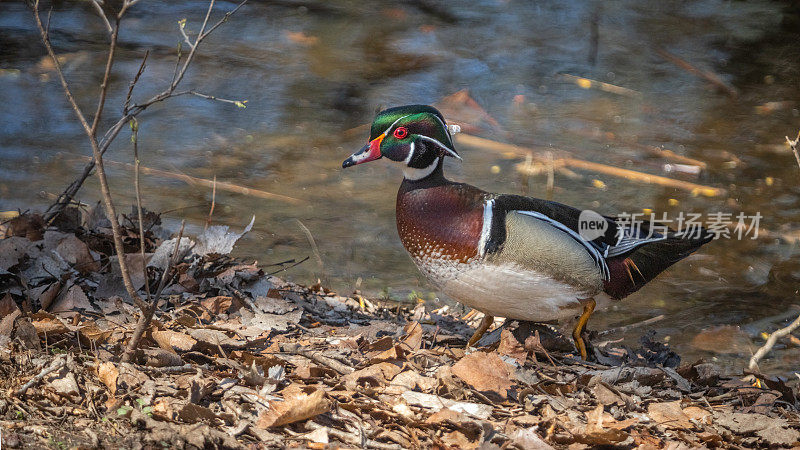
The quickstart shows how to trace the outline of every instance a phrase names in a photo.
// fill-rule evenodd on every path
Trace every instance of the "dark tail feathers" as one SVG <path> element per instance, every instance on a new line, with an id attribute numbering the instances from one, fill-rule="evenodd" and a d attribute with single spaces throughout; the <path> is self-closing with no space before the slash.
<path id="1" fill-rule="evenodd" d="M 715 235 L 702 228 L 693 231 L 689 237 L 676 233 L 669 233 L 665 239 L 640 246 L 628 254 L 621 255 L 610 258 L 606 261 L 610 271 L 610 280 L 605 282 L 604 291 L 613 298 L 618 299 L 624 298 L 639 289 L 673 264 L 683 259 L 713 239 Z"/>

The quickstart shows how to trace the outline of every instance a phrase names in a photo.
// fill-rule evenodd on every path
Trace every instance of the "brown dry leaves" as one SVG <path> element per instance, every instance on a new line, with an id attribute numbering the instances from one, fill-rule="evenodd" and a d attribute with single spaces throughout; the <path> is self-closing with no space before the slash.
<path id="1" fill-rule="evenodd" d="M 257 427 L 264 428 L 276 427 L 309 419 L 317 416 L 330 410 L 331 402 L 326 397 L 323 389 L 306 388 L 300 385 L 291 385 L 283 391 L 283 400 L 274 400 L 269 403 L 269 409 L 261 413 L 258 418 Z"/>
<path id="2" fill-rule="evenodd" d="M 421 448 L 589 448 L 600 446 L 663 448 L 793 446 L 799 439 L 796 389 L 778 380 L 765 380 L 763 389 L 722 375 L 718 367 L 704 362 L 680 367 L 581 364 L 563 356 L 551 344 L 562 338 L 537 332 L 520 343 L 510 327 L 501 331 L 495 348 L 464 351 L 470 329 L 457 317 L 420 306 L 396 309 L 371 300 L 341 296 L 318 285 L 308 288 L 266 276 L 257 265 L 217 254 L 193 255 L 187 240 L 186 253 L 165 291 L 164 308 L 158 311 L 134 365 L 117 362 L 139 314 L 127 301 L 116 274 L 108 264 L 91 265 L 84 250 L 96 261 L 108 261 L 109 234 L 96 226 L 80 236 L 36 228 L 35 221 L 21 222 L 15 229 L 24 235 L 0 240 L 0 269 L 8 271 L 0 296 L 0 357 L 6 389 L 16 389 L 30 380 L 34 384 L 13 404 L 0 400 L 0 411 L 8 418 L 25 408 L 46 424 L 67 421 L 75 428 L 88 429 L 100 436 L 130 435 L 139 446 L 251 447 L 255 446 Z M 169 245 L 147 234 L 148 277 L 159 275 L 158 257 Z M 218 228 L 214 234 L 215 249 L 228 249 L 237 235 Z M 40 379 L 35 377 L 58 357 L 52 353 L 67 353 L 67 364 Z M 29 417 L 5 421 L 35 437 Z M 126 229 L 132 262 L 138 248 L 138 233 Z M 101 438 L 103 446 L 120 446 L 109 438 Z M 469 107 L 468 97 L 450 99 Z M 93 267 L 88 273 L 79 264 Z"/>

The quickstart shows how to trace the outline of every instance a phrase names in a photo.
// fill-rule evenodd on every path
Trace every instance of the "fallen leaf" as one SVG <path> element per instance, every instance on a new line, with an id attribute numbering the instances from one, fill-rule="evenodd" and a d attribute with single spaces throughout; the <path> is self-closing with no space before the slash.
<path id="1" fill-rule="evenodd" d="M 31 241 L 24 237 L 17 236 L 13 236 L 8 238 L 0 240 L 0 271 L 7 271 L 18 264 L 20 260 L 27 252 L 28 248 L 32 245 Z"/>
<path id="2" fill-rule="evenodd" d="M 469 415 L 478 419 L 487 419 L 492 413 L 493 409 L 490 405 L 467 402 L 456 401 L 435 395 L 412 391 L 406 391 L 400 395 L 409 405 L 419 406 L 437 411 L 446 408 Z"/>
<path id="3" fill-rule="evenodd" d="M 62 293 L 51 308 L 51 312 L 70 312 L 80 310 L 95 311 L 95 309 L 79 285 L 73 285 L 68 291 Z"/>
<path id="4" fill-rule="evenodd" d="M 384 391 L 384 393 L 396 395 L 408 390 L 414 390 L 417 386 L 417 381 L 422 378 L 419 374 L 412 370 L 407 370 L 402 372 L 393 378 L 387 387 Z"/>
<path id="5" fill-rule="evenodd" d="M 314 443 L 323 444 L 328 444 L 329 442 L 328 430 L 327 427 L 321 427 L 305 435 L 304 438 Z"/>
<path id="6" fill-rule="evenodd" d="M 202 234 L 197 236 L 197 244 L 193 250 L 194 254 L 201 256 L 209 254 L 214 254 L 227 255 L 232 251 L 235 244 L 241 237 L 252 229 L 255 219 L 254 215 L 250 222 L 241 233 L 228 232 L 229 226 L 212 226 L 207 228 Z"/>
<path id="7" fill-rule="evenodd" d="M 112 330 L 104 330 L 99 328 L 95 322 L 88 322 L 87 324 L 80 327 L 78 331 L 82 344 L 90 347 L 105 343 L 112 334 Z"/>
<path id="8" fill-rule="evenodd" d="M 260 428 L 265 428 L 276 427 L 309 419 L 330 410 L 331 402 L 325 397 L 325 393 L 322 389 L 311 388 L 305 389 L 299 385 L 293 384 L 283 390 L 283 401 L 273 400 L 269 402 L 269 409 L 260 413 L 256 425 Z"/>
<path id="9" fill-rule="evenodd" d="M 598 380 L 594 384 L 590 381 L 589 385 L 592 393 L 600 404 L 609 406 L 612 405 L 624 405 L 627 403 L 621 397 L 614 392 L 596 377 L 591 381 Z"/>
<path id="10" fill-rule="evenodd" d="M 17 305 L 13 298 L 10 294 L 6 293 L 4 297 L 0 301 L 0 319 L 6 316 L 19 310 Z"/>
<path id="11" fill-rule="evenodd" d="M 392 361 L 396 361 L 401 360 L 405 358 L 405 352 L 401 346 L 402 345 L 396 345 L 388 349 L 373 356 L 369 361 L 370 364 L 376 364 L 382 362 Z"/>
<path id="12" fill-rule="evenodd" d="M 95 261 L 91 254 L 87 245 L 73 234 L 69 234 L 50 231 L 47 231 L 44 236 L 45 242 L 45 246 L 51 248 L 64 260 L 80 273 L 85 275 L 99 270 L 100 267 L 98 261 Z"/>
<path id="13" fill-rule="evenodd" d="M 710 328 L 700 332 L 692 339 L 691 344 L 695 348 L 717 354 L 745 354 L 751 352 L 752 344 L 749 335 L 738 326 L 730 325 L 723 325 Z"/>
<path id="14" fill-rule="evenodd" d="M 385 385 L 388 381 L 394 378 L 401 370 L 401 366 L 387 362 L 382 362 L 368 366 L 363 369 L 358 370 L 344 376 L 340 379 L 348 389 L 354 390 L 360 385 L 365 384 L 375 386 Z"/>
<path id="15" fill-rule="evenodd" d="M 530 427 L 523 429 L 519 429 L 510 436 L 511 440 L 520 448 L 527 450 L 549 450 L 554 449 L 538 435 L 537 430 L 538 427 Z"/>
<path id="16" fill-rule="evenodd" d="M 232 338 L 228 336 L 225 332 L 219 330 L 209 329 L 189 329 L 189 335 L 199 344 L 216 351 L 219 346 L 226 348 L 242 349 L 247 345 L 246 341 Z"/>
<path id="17" fill-rule="evenodd" d="M 174 352 L 187 352 L 192 350 L 197 343 L 197 340 L 186 334 L 170 330 L 154 330 L 151 334 L 154 339 L 162 349 Z"/>
<path id="18" fill-rule="evenodd" d="M 690 421 L 681 408 L 679 400 L 674 402 L 652 403 L 648 405 L 647 413 L 649 417 L 657 423 L 666 427 L 666 428 L 686 430 L 693 428 L 694 426 Z"/>
<path id="19" fill-rule="evenodd" d="M 169 399 L 161 397 L 153 404 L 151 408 L 151 412 L 155 418 L 164 421 L 174 421 L 176 418 L 176 413 L 172 407 L 176 400 L 174 399 Z"/>
<path id="20" fill-rule="evenodd" d="M 483 392 L 490 392 L 498 395 L 504 400 L 507 396 L 508 390 L 512 385 L 511 379 L 512 374 L 508 366 L 496 353 L 474 352 L 460 359 L 452 368 L 452 373 L 477 390 Z"/>
<path id="21" fill-rule="evenodd" d="M 116 367 L 112 362 L 103 362 L 98 367 L 98 377 L 103 384 L 108 388 L 110 393 L 112 397 L 115 396 L 117 389 L 117 381 L 119 374 L 119 372 Z"/>
<path id="22" fill-rule="evenodd" d="M 228 311 L 232 304 L 232 297 L 226 296 L 215 296 L 210 298 L 204 299 L 201 301 L 201 305 L 206 309 L 213 315 L 215 316 Z"/>
<path id="23" fill-rule="evenodd" d="M 181 421 L 189 423 L 205 422 L 210 424 L 214 424 L 220 418 L 212 411 L 210 409 L 203 406 L 192 403 L 187 403 L 178 411 L 177 416 Z"/>
<path id="24" fill-rule="evenodd" d="M 51 387 L 55 393 L 62 397 L 65 397 L 65 400 L 69 400 L 73 401 L 77 400 L 80 394 L 80 390 L 74 373 L 65 365 L 61 369 L 54 372 L 46 377 L 49 387 Z"/>
<path id="25" fill-rule="evenodd" d="M 446 421 L 453 424 L 457 424 L 471 419 L 464 414 L 460 412 L 447 408 L 443 408 L 430 415 L 425 421 L 425 423 L 432 424 L 439 424 Z"/>
<path id="26" fill-rule="evenodd" d="M 404 349 L 412 352 L 420 349 L 423 341 L 423 330 L 421 325 L 417 322 L 409 322 L 404 328 L 405 336 L 401 340 L 401 344 Z"/>
<path id="27" fill-rule="evenodd" d="M 521 343 L 516 339 L 511 331 L 504 328 L 501 333 L 500 342 L 497 351 L 499 354 L 508 356 L 515 359 L 518 363 L 523 364 L 527 358 L 527 351 Z"/>
<path id="28" fill-rule="evenodd" d="M 694 406 L 683 408 L 683 412 L 686 417 L 701 424 L 706 425 L 710 425 L 712 422 L 712 414 L 708 411 L 702 408 Z"/>
<path id="29" fill-rule="evenodd" d="M 583 430 L 577 429 L 573 430 L 572 432 L 576 441 L 584 444 L 596 446 L 609 446 L 628 439 L 628 434 L 619 428 L 613 427 L 609 427 L 608 424 L 616 422 L 611 416 L 604 412 L 604 405 L 598 405 L 592 410 L 586 412 L 586 425 Z"/>

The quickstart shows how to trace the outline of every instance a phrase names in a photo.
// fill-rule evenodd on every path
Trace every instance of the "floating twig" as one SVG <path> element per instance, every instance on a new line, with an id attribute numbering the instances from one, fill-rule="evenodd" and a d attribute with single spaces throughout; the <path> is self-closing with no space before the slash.
<path id="1" fill-rule="evenodd" d="M 283 201 L 288 203 L 297 204 L 302 203 L 302 200 L 253 188 L 246 187 L 227 182 L 216 181 L 192 176 L 184 174 L 171 172 L 144 166 L 140 166 L 139 171 L 144 174 L 153 175 L 180 180 L 192 185 L 208 187 L 226 191 L 260 198 Z M 109 160 L 105 160 L 104 163 L 120 167 L 133 168 L 132 164 Z M 87 160 L 90 158 L 81 156 L 80 159 Z"/>
<path id="2" fill-rule="evenodd" d="M 738 91 L 731 85 L 723 80 L 716 74 L 707 70 L 700 69 L 676 55 L 669 52 L 662 48 L 657 48 L 655 51 L 659 56 L 692 74 L 696 76 L 704 79 L 710 82 L 718 88 L 726 93 L 733 98 L 738 98 Z"/>
<path id="3" fill-rule="evenodd" d="M 604 164 L 592 162 L 572 157 L 561 157 L 554 161 L 555 167 L 564 166 L 586 170 L 649 184 L 654 184 L 681 189 L 689 191 L 694 195 L 701 195 L 712 197 L 723 195 L 726 191 L 721 188 L 717 188 L 637 171 L 629 169 L 624 169 Z M 531 148 L 500 142 L 463 133 L 459 133 L 455 138 L 461 144 L 488 150 L 501 154 L 510 154 L 524 159 L 527 153 L 536 151 Z M 534 157 L 542 162 L 547 162 L 542 157 Z M 525 171 L 524 166 L 520 166 L 516 170 Z"/>
<path id="4" fill-rule="evenodd" d="M 564 73 L 559 75 L 560 78 L 572 82 L 580 87 L 584 89 L 595 89 L 611 93 L 628 97 L 635 97 L 637 98 L 642 96 L 641 92 L 619 86 L 586 78 Z"/>

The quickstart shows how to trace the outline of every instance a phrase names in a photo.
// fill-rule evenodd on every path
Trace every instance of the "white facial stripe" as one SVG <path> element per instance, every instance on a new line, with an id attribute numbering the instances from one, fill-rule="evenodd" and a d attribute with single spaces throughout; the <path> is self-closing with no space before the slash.
<path id="1" fill-rule="evenodd" d="M 407 165 L 408 165 L 412 159 L 414 155 L 415 149 L 415 144 L 412 140 L 410 147 L 409 153 L 403 162 Z"/>
<path id="2" fill-rule="evenodd" d="M 433 143 L 441 148 L 446 151 L 450 155 L 455 157 L 460 160 L 462 159 L 459 155 L 436 139 L 427 136 L 421 135 L 419 135 L 419 138 L 426 140 Z"/>
<path id="3" fill-rule="evenodd" d="M 450 133 L 449 129 L 444 123 L 438 116 L 434 114 L 434 117 L 439 121 L 443 128 L 446 132 L 451 145 L 452 145 L 452 137 Z"/>
<path id="4" fill-rule="evenodd" d="M 486 202 L 484 206 L 482 230 L 480 239 L 479 241 L 478 256 L 481 257 L 485 256 L 486 246 L 490 237 L 492 221 L 493 219 L 493 208 L 495 200 L 493 199 Z"/>
<path id="5" fill-rule="evenodd" d="M 385 130 L 383 134 L 386 135 L 388 135 L 389 131 L 401 120 L 410 116 L 410 114 L 401 117 L 396 120 Z"/>
<path id="6" fill-rule="evenodd" d="M 430 175 L 436 168 L 439 162 L 439 156 L 427 167 L 422 169 L 413 168 L 408 166 L 403 166 L 403 172 L 406 179 L 414 181 L 422 179 Z"/>

